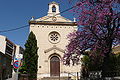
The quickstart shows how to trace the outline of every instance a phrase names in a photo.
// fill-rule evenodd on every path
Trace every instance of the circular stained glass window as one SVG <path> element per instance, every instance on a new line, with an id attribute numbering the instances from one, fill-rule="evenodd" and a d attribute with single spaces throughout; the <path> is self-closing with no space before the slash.
<path id="1" fill-rule="evenodd" d="M 58 43 L 60 40 L 60 36 L 58 32 L 51 32 L 49 35 L 49 41 L 53 43 Z"/>

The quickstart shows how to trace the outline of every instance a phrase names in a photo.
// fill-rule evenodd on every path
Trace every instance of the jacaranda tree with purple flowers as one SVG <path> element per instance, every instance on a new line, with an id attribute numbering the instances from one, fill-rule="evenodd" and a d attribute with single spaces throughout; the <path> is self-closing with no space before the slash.
<path id="1" fill-rule="evenodd" d="M 70 61 L 73 61 L 73 63 L 77 63 L 79 60 L 80 55 L 83 54 L 86 50 L 90 50 L 91 51 L 90 56 L 95 57 L 96 52 L 99 53 L 99 56 L 103 57 L 105 62 L 108 60 L 109 56 L 112 52 L 112 47 L 117 45 L 120 44 L 120 1 L 118 0 L 78 0 L 75 5 L 72 11 L 74 12 L 76 17 L 77 17 L 77 22 L 79 26 L 79 30 L 75 32 L 69 34 L 68 36 L 69 40 L 69 44 L 67 46 L 66 52 L 64 56 L 64 63 L 66 64 L 70 64 Z M 74 59 L 73 57 L 74 54 Z"/>

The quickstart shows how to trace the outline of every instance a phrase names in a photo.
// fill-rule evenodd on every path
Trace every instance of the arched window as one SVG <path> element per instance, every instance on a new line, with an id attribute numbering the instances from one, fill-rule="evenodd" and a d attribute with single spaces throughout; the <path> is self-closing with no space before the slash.
<path id="1" fill-rule="evenodd" d="M 56 56 L 54 56 L 49 60 L 55 62 L 59 62 L 61 60 Z"/>
<path id="2" fill-rule="evenodd" d="M 52 12 L 56 12 L 56 7 L 54 5 L 52 8 Z"/>

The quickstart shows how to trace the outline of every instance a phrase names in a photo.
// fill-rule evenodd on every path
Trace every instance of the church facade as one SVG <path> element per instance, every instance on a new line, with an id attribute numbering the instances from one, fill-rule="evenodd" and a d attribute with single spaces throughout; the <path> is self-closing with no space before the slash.
<path id="1" fill-rule="evenodd" d="M 62 58 L 65 52 L 66 46 L 68 43 L 67 35 L 72 32 L 77 30 L 77 23 L 74 21 L 72 21 L 61 16 L 59 9 L 59 4 L 55 2 L 50 2 L 49 5 L 48 14 L 46 16 L 36 19 L 34 19 L 32 18 L 29 23 L 30 25 L 30 31 L 33 31 L 34 35 L 35 34 L 37 41 L 37 46 L 39 47 L 38 52 L 38 75 L 37 73 L 38 77 L 39 78 L 55 76 L 62 76 L 60 77 L 68 76 L 68 73 L 75 74 L 80 71 L 80 65 L 73 66 L 71 65 L 69 66 L 63 65 Z"/>

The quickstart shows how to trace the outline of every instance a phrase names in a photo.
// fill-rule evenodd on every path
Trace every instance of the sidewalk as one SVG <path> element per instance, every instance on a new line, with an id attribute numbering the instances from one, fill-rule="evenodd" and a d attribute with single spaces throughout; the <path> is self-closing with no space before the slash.
<path id="1" fill-rule="evenodd" d="M 17 76 L 16 72 L 13 70 L 12 76 L 13 77 L 5 80 L 16 80 Z"/>

